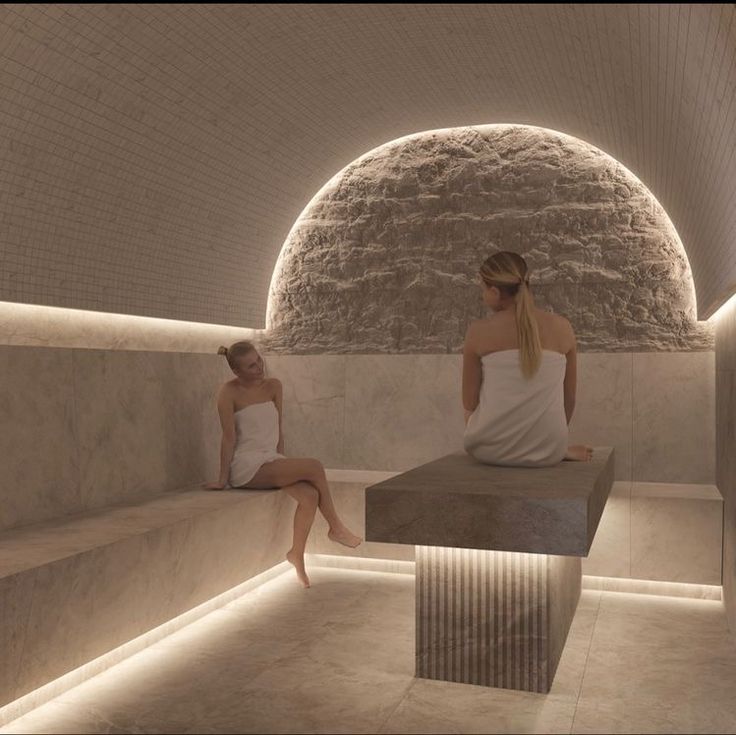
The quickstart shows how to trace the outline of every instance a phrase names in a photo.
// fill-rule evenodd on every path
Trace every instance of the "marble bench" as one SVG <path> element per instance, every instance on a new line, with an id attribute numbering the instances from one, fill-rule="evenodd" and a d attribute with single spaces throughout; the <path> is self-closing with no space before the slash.
<path id="1" fill-rule="evenodd" d="M 294 502 L 283 492 L 231 490 L 210 493 L 193 486 L 132 504 L 116 506 L 5 531 L 0 538 L 0 709 L 23 696 L 282 562 L 291 541 Z"/>
<path id="2" fill-rule="evenodd" d="M 493 467 L 478 463 L 465 453 L 452 454 L 366 488 L 365 499 L 366 541 L 416 546 L 416 672 L 418 677 L 540 692 L 549 692 L 581 591 L 581 557 L 587 556 L 614 479 L 614 449 L 597 447 L 590 463 L 564 462 L 555 467 L 538 469 Z"/>

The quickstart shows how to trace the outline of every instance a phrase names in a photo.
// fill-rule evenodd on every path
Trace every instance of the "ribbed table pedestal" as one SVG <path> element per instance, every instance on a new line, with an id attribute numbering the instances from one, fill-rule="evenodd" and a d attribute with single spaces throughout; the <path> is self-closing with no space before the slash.
<path id="1" fill-rule="evenodd" d="M 581 586 L 581 557 L 426 546 L 416 546 L 416 677 L 545 693 L 550 689 L 579 598 Z"/>

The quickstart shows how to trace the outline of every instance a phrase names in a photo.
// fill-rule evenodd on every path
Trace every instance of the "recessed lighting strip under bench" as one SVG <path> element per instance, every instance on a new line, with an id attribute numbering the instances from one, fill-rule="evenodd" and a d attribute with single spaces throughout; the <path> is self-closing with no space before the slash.
<path id="1" fill-rule="evenodd" d="M 614 480 L 614 451 L 611 447 L 596 448 L 591 462 L 564 462 L 552 468 L 513 468 L 484 465 L 463 453 L 452 454 L 366 488 L 366 541 L 416 545 L 416 676 L 424 678 L 539 692 L 549 692 L 581 592 L 581 557 L 587 556 Z"/>

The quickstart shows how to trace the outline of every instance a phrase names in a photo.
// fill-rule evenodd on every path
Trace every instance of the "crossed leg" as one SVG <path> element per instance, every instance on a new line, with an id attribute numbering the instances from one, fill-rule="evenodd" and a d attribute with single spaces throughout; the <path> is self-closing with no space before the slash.
<path id="1" fill-rule="evenodd" d="M 292 548 L 287 555 L 287 560 L 295 566 L 299 578 L 304 586 L 309 586 L 309 581 L 305 571 L 303 557 L 306 540 L 318 506 L 329 526 L 328 537 L 332 540 L 353 548 L 360 544 L 362 539 L 351 532 L 344 524 L 337 514 L 322 464 L 317 460 L 309 458 L 288 458 L 274 460 L 263 465 L 246 487 L 257 488 L 283 488 L 286 492 L 297 500 L 298 505 L 294 520 L 294 542 Z"/>

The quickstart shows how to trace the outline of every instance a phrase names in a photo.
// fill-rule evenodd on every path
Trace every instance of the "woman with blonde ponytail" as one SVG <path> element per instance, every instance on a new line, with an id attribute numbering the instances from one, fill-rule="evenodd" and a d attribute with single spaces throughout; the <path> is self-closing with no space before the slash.
<path id="1" fill-rule="evenodd" d="M 529 284 L 527 263 L 521 256 L 512 252 L 499 252 L 485 260 L 480 270 L 484 303 L 494 312 L 489 318 L 472 322 L 466 335 L 463 353 L 463 401 L 466 419 L 464 442 L 466 451 L 481 462 L 497 465 L 538 467 L 555 465 L 564 459 L 582 461 L 591 459 L 592 448 L 584 446 L 568 446 L 568 426 L 574 410 L 576 386 L 576 344 L 574 332 L 568 320 L 561 316 L 536 308 Z"/>

